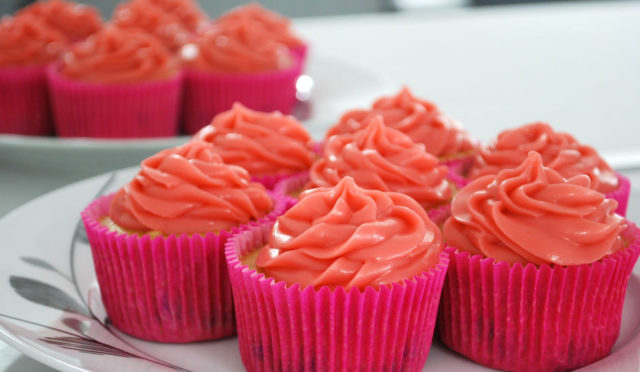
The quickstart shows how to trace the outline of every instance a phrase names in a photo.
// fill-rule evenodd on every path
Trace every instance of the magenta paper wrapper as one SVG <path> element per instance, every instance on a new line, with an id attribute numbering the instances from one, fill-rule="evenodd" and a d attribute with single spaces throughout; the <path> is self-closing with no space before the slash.
<path id="1" fill-rule="evenodd" d="M 451 172 L 463 177 L 467 174 L 468 171 L 473 163 L 474 159 L 474 155 L 468 155 L 463 157 L 446 160 L 441 161 L 442 164 L 448 166 Z"/>
<path id="2" fill-rule="evenodd" d="M 111 232 L 99 222 L 100 218 L 108 215 L 109 204 L 112 198 L 112 194 L 95 200 L 82 213 L 82 218 L 92 250 L 95 269 L 105 308 L 111 322 L 120 330 L 135 337 L 153 341 L 182 343 L 215 339 L 233 335 L 236 331 L 232 295 L 224 253 L 224 245 L 229 238 L 241 231 L 255 226 L 272 225 L 274 219 L 285 211 L 291 204 L 290 200 L 274 195 L 275 205 L 271 213 L 260 220 L 219 234 L 209 233 L 203 236 L 198 234 L 151 238 L 147 235 L 141 236 Z"/>
<path id="3" fill-rule="evenodd" d="M 31 135 L 47 135 L 53 132 L 45 70 L 45 66 L 29 66 L 27 67 L 10 67 L 0 68 L 0 133 Z"/>
<path id="4" fill-rule="evenodd" d="M 188 69 L 186 73 L 183 108 L 183 130 L 188 134 L 193 134 L 212 121 L 213 117 L 219 113 L 231 109 L 234 102 L 240 102 L 248 108 L 266 112 L 279 111 L 285 114 L 290 114 L 296 101 L 296 81 L 301 72 L 301 64 L 297 61 L 291 68 L 284 70 L 260 73 L 232 74 L 224 74 Z"/>
<path id="5" fill-rule="evenodd" d="M 442 226 L 451 213 L 451 207 L 450 202 L 449 204 L 439 207 L 428 210 L 427 209 L 427 213 L 430 219 L 438 226 Z"/>
<path id="6" fill-rule="evenodd" d="M 303 191 L 310 179 L 309 172 L 305 171 L 292 176 L 287 178 L 280 181 L 274 186 L 273 191 L 277 194 L 286 196 L 291 197 L 297 200 L 298 198 L 298 194 Z"/>
<path id="7" fill-rule="evenodd" d="M 277 184 L 283 181 L 290 179 L 295 179 L 300 176 L 306 174 L 308 175 L 309 171 L 304 171 L 291 174 L 278 174 L 272 175 L 252 176 L 250 181 L 260 183 L 264 186 L 269 190 L 274 190 Z"/>
<path id="8" fill-rule="evenodd" d="M 304 44 L 289 49 L 291 53 L 295 57 L 297 58 L 301 65 L 301 72 L 305 68 L 308 55 L 309 48 L 308 44 L 304 43 Z"/>
<path id="9" fill-rule="evenodd" d="M 618 206 L 616 210 L 616 213 L 626 218 L 627 209 L 631 186 L 630 180 L 626 177 L 619 173 L 617 173 L 618 180 L 619 184 L 618 189 L 610 193 L 604 194 L 608 198 L 614 199 L 618 202 Z"/>
<path id="10" fill-rule="evenodd" d="M 258 273 L 240 262 L 238 258 L 265 245 L 271 230 L 268 224 L 237 234 L 225 247 L 236 308 L 239 347 L 244 366 L 249 371 L 417 371 L 423 367 L 429 352 L 441 289 L 448 265 L 448 253 L 443 251 L 438 265 L 427 273 L 389 287 L 383 286 L 378 290 L 368 286 L 363 292 L 356 288 L 346 291 L 340 287 L 332 291 L 326 286 L 317 290 L 310 286 L 301 290 L 298 284 L 287 287 L 284 282 L 277 282 Z"/>
<path id="11" fill-rule="evenodd" d="M 640 252 L 640 231 L 631 222 L 622 235 L 629 243 L 628 247 L 595 263 L 575 266 L 525 265 L 517 264 L 513 265 L 465 252 L 451 252 L 449 271 L 444 285 L 438 321 L 438 329 L 441 339 L 453 350 L 485 366 L 504 370 L 533 371 L 555 371 L 579 368 L 607 356 L 619 335 L 623 303 L 629 277 Z"/>
<path id="12" fill-rule="evenodd" d="M 56 133 L 61 137 L 124 138 L 166 137 L 177 135 L 178 131 L 182 81 L 182 72 L 167 80 L 129 84 L 108 84 L 88 83 L 69 79 L 59 74 L 59 66 L 53 65 L 47 69 L 47 77 L 49 82 Z"/>

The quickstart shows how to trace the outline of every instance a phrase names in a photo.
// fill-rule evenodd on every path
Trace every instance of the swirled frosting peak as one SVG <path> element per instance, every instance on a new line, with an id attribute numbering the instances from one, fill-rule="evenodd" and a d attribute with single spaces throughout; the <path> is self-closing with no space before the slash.
<path id="1" fill-rule="evenodd" d="M 62 53 L 66 47 L 67 41 L 64 35 L 58 31 L 48 26 L 42 22 L 35 16 L 25 14 L 20 16 L 10 17 L 5 17 L 0 20 L 0 67 L 15 67 L 31 65 L 44 65 L 58 58 Z"/>
<path id="2" fill-rule="evenodd" d="M 268 113 L 251 110 L 237 102 L 231 110 L 222 113 L 216 116 L 211 123 L 195 134 L 194 138 L 212 143 L 216 152 L 227 163 L 241 166 L 246 169 L 253 175 L 267 175 L 281 173 L 291 173 L 309 169 L 314 161 L 313 141 L 307 131 L 295 118 L 276 112 Z"/>
<path id="3" fill-rule="evenodd" d="M 459 123 L 442 113 L 435 104 L 415 97 L 407 87 L 403 87 L 397 95 L 388 97 L 382 97 L 375 101 L 370 109 L 362 110 L 353 110 L 346 113 L 341 117 L 340 121 L 327 132 L 327 138 L 333 135 L 353 132 L 362 128 L 374 115 L 381 115 L 386 125 L 402 132 L 407 135 L 415 142 L 424 144 L 427 152 L 438 157 L 444 157 L 474 150 L 477 146 L 477 142 L 462 127 Z"/>
<path id="4" fill-rule="evenodd" d="M 540 154 L 531 150 L 520 167 L 501 171 L 496 175 L 483 176 L 473 181 L 458 193 L 452 203 L 452 214 L 444 226 L 444 236 L 447 243 L 462 250 L 494 258 L 499 261 L 542 264 L 578 265 L 594 262 L 622 247 L 619 235 L 624 227 L 623 218 L 614 213 L 617 202 L 590 188 L 590 179 L 585 174 L 566 179 L 553 169 L 544 167 Z"/>
<path id="5" fill-rule="evenodd" d="M 352 177 L 362 187 L 384 191 L 400 192 L 411 196 L 425 208 L 431 208 L 451 199 L 453 193 L 450 183 L 446 178 L 448 174 L 448 167 L 439 164 L 438 159 L 425 151 L 424 145 L 415 143 L 407 136 L 399 131 L 384 125 L 380 116 L 374 116 L 361 131 L 331 137 L 325 145 L 323 158 L 316 161 L 311 168 L 311 186 L 321 187 L 334 186 L 345 176 Z"/>
<path id="6" fill-rule="evenodd" d="M 252 73 L 283 70 L 292 66 L 293 62 L 291 54 L 286 46 L 270 38 L 261 30 L 261 26 L 247 20 L 239 20 L 238 22 L 228 23 L 215 23 L 212 27 L 202 31 L 196 37 L 193 43 L 188 44 L 183 47 L 181 53 L 184 64 L 195 69 L 219 73 Z"/>
<path id="7" fill-rule="evenodd" d="M 200 233 L 215 232 L 228 229 L 261 218 L 271 209 L 273 202 L 261 184 L 250 182 L 248 173 L 240 167 L 225 164 L 214 152 L 210 144 L 199 141 L 190 141 L 185 145 L 165 150 L 144 160 L 141 164 L 141 169 L 131 182 L 118 191 L 111 203 L 109 217 L 120 227 L 126 230 L 143 232 L 158 231 L 165 234 Z"/>
<path id="8" fill-rule="evenodd" d="M 142 32 L 121 29 L 114 26 L 107 26 L 84 42 L 77 44 L 64 56 L 61 73 L 70 78 L 88 82 L 101 83 L 131 83 L 165 79 L 174 76 L 178 71 L 177 65 L 168 52 L 156 39 Z"/>
<path id="9" fill-rule="evenodd" d="M 513 129 L 502 131 L 491 145 L 480 150 L 473 167 L 470 172 L 470 177 L 475 178 L 489 174 L 495 174 L 503 169 L 516 167 L 526 159 L 528 151 L 535 151 L 541 154 L 544 165 L 558 171 L 563 177 L 568 178 L 581 174 L 585 174 L 589 176 L 592 188 L 604 193 L 614 191 L 618 186 L 618 180 L 616 174 L 592 147 L 581 144 L 570 134 L 554 131 L 552 127 L 546 123 L 537 122 Z"/>
<path id="10" fill-rule="evenodd" d="M 45 1 L 37 1 L 18 12 L 17 15 L 28 14 L 35 16 L 50 27 L 60 31 L 71 42 L 79 41 L 84 39 L 100 30 L 102 26 L 102 21 L 99 13 L 96 8 L 81 4 L 60 0 L 49 0 Z"/>
<path id="11" fill-rule="evenodd" d="M 317 288 L 322 286 L 350 288 L 355 287 L 362 289 L 367 286 L 379 287 L 408 279 L 427 271 L 437 264 L 443 245 L 439 229 L 428 217 L 425 211 L 412 199 L 402 194 L 363 189 L 357 186 L 352 178 L 346 177 L 334 187 L 314 189 L 303 193 L 299 202 L 277 220 L 267 245 L 260 250 L 255 266 L 266 275 L 289 284 L 299 283 L 302 287 L 313 286 Z"/>
<path id="12" fill-rule="evenodd" d="M 184 27 L 191 32 L 197 32 L 207 21 L 207 16 L 198 6 L 195 0 L 146 0 L 150 3 L 162 9 L 165 13 L 170 14 L 177 18 L 182 25 Z"/>

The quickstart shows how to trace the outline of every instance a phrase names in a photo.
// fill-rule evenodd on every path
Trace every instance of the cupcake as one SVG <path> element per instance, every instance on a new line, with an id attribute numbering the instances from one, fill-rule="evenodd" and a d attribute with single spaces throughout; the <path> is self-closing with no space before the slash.
<path id="1" fill-rule="evenodd" d="M 115 193 L 97 199 L 81 213 L 92 251 L 95 268 L 104 304 L 111 322 L 122 332 L 147 340 L 166 342 L 187 342 L 213 339 L 232 335 L 235 331 L 232 296 L 222 247 L 229 238 L 241 230 L 271 222 L 288 207 L 288 200 L 268 195 L 262 185 L 250 182 L 248 173 L 240 167 L 225 164 L 212 150 L 211 145 L 200 141 L 192 141 L 182 146 L 165 150 L 144 160 L 138 173 L 131 182 Z"/>
<path id="2" fill-rule="evenodd" d="M 74 45 L 59 64 L 50 66 L 47 71 L 57 134 L 63 137 L 88 137 L 119 138 L 172 136 L 177 135 L 182 77 L 176 62 L 159 42 L 145 33 L 108 26 L 84 42 Z"/>
<path id="3" fill-rule="evenodd" d="M 231 110 L 218 114 L 211 123 L 194 135 L 195 139 L 206 141 L 214 145 L 214 151 L 222 158 L 225 163 L 241 166 L 251 174 L 253 180 L 261 183 L 270 189 L 279 181 L 301 173 L 306 175 L 316 157 L 313 151 L 314 142 L 305 128 L 295 118 L 276 112 L 267 113 L 250 110 L 239 103 L 235 103 Z"/>
<path id="4" fill-rule="evenodd" d="M 239 234 L 227 242 L 226 254 L 236 307 L 239 349 L 245 368 L 249 371 L 291 370 L 296 371 L 355 371 L 388 370 L 419 371 L 427 359 L 442 285 L 448 264 L 447 254 L 443 250 L 440 231 L 414 200 L 403 194 L 362 189 L 348 176 L 333 188 L 319 188 L 303 193 L 299 202 L 277 220 L 273 229 L 264 225 Z"/>
<path id="5" fill-rule="evenodd" d="M 47 65 L 59 57 L 66 47 L 67 43 L 65 36 L 58 31 L 48 26 L 38 18 L 27 14 L 14 17 L 5 17 L 0 20 L 0 133 L 32 135 L 49 135 L 53 131 L 46 82 L 45 69 Z"/>
<path id="6" fill-rule="evenodd" d="M 194 33 L 206 26 L 208 16 L 202 11 L 194 0 L 147 0 L 148 2 L 161 9 L 167 14 L 171 14 L 177 18 L 182 26 L 190 32 Z"/>
<path id="7" fill-rule="evenodd" d="M 629 277 L 640 252 L 640 231 L 631 223 L 614 213 L 617 202 L 590 187 L 590 178 L 584 174 L 565 179 L 559 172 L 544 166 L 541 155 L 532 151 L 520 166 L 477 178 L 459 192 L 452 203 L 452 215 L 444 224 L 444 240 L 457 250 L 452 253 L 449 271 L 444 287 L 438 323 L 440 338 L 453 350 L 485 366 L 504 370 L 535 371 L 567 370 L 581 367 L 607 356 L 619 334 L 623 302 Z"/>
<path id="8" fill-rule="evenodd" d="M 260 32 L 256 26 L 247 21 L 232 23 L 217 24 L 210 28 L 199 33 L 193 43 L 185 45 L 182 50 L 182 57 L 186 72 L 183 118 L 184 130 L 191 135 L 199 130 L 217 114 L 230 109 L 236 101 L 252 109 L 266 112 L 277 111 L 287 114 L 291 112 L 295 102 L 295 82 L 300 73 L 300 66 L 284 45 L 276 42 Z"/>
<path id="9" fill-rule="evenodd" d="M 529 151 L 535 151 L 541 154 L 544 165 L 558 171 L 563 177 L 568 178 L 581 174 L 589 175 L 591 187 L 618 201 L 617 214 L 625 216 L 630 192 L 630 183 L 627 178 L 615 172 L 611 168 L 592 147 L 581 144 L 570 134 L 555 131 L 547 123 L 537 122 L 501 132 L 493 143 L 480 149 L 469 172 L 469 178 L 473 179 L 490 174 L 495 174 L 504 169 L 517 167 L 526 159 Z"/>
<path id="10" fill-rule="evenodd" d="M 28 14 L 34 16 L 49 27 L 58 31 L 64 35 L 70 43 L 81 41 L 100 30 L 102 26 L 102 20 L 99 11 L 94 7 L 61 0 L 47 0 L 32 3 L 15 14 L 18 15 Z"/>
<path id="11" fill-rule="evenodd" d="M 466 169 L 478 145 L 477 141 L 457 122 L 446 115 L 434 104 L 414 96 L 407 87 L 403 87 L 397 95 L 388 97 L 381 97 L 374 102 L 370 109 L 361 109 L 349 111 L 341 117 L 339 122 L 329 129 L 326 135 L 326 139 L 337 134 L 351 133 L 360 129 L 375 115 L 381 115 L 386 125 L 402 132 L 411 138 L 414 142 L 424 144 L 427 152 L 437 157 L 451 167 L 455 172 L 460 173 Z"/>
<path id="12" fill-rule="evenodd" d="M 298 57 L 303 65 L 305 64 L 308 50 L 308 45 L 296 35 L 292 29 L 290 19 L 272 11 L 266 9 L 257 3 L 250 3 L 245 5 L 234 8 L 221 16 L 214 22 L 221 23 L 235 23 L 245 21 L 249 21 L 253 24 L 260 27 L 259 32 L 269 38 L 287 46 L 294 55 Z"/>
<path id="13" fill-rule="evenodd" d="M 310 187 L 327 187 L 337 185 L 343 177 L 352 177 L 359 186 L 375 190 L 399 192 L 412 197 L 428 212 L 441 214 L 441 209 L 448 210 L 448 205 L 454 195 L 455 185 L 449 179 L 449 169 L 444 165 L 440 164 L 437 158 L 425 151 L 424 145 L 415 143 L 405 134 L 383 124 L 381 116 L 374 116 L 363 129 L 353 133 L 333 136 L 326 143 L 323 157 L 314 163 L 310 171 Z"/>

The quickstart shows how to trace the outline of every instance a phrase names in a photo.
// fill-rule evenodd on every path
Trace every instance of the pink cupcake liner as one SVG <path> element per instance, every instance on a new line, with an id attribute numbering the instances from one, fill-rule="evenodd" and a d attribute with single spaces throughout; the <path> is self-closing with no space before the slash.
<path id="1" fill-rule="evenodd" d="M 45 72 L 45 66 L 28 66 L 26 67 L 10 67 L 0 68 L 0 133 L 31 135 L 50 135 L 53 131 L 50 109 Z"/>
<path id="2" fill-rule="evenodd" d="M 296 81 L 301 72 L 301 63 L 295 63 L 292 67 L 286 70 L 258 73 L 234 74 L 222 74 L 188 69 L 186 73 L 183 108 L 183 130 L 189 134 L 195 133 L 210 122 L 216 114 L 230 109 L 235 102 L 239 102 L 251 109 L 267 112 L 279 111 L 285 114 L 290 114 L 296 101 Z"/>
<path id="3" fill-rule="evenodd" d="M 446 205 L 428 210 L 427 213 L 430 219 L 438 226 L 442 226 L 446 220 L 451 214 L 451 203 L 446 204 Z"/>
<path id="4" fill-rule="evenodd" d="M 456 187 L 459 190 L 463 188 L 472 181 L 465 178 L 454 172 L 453 172 L 450 167 L 448 178 Z"/>
<path id="5" fill-rule="evenodd" d="M 631 187 L 631 183 L 629 179 L 621 174 L 616 172 L 618 179 L 619 184 L 618 189 L 610 193 L 604 194 L 608 198 L 614 199 L 618 202 L 618 206 L 616 210 L 616 213 L 624 217 L 626 217 L 628 202 L 630 194 Z"/>
<path id="6" fill-rule="evenodd" d="M 301 70 L 304 70 L 307 61 L 309 48 L 308 44 L 305 43 L 298 46 L 289 49 L 292 55 L 297 58 L 301 65 Z"/>
<path id="7" fill-rule="evenodd" d="M 464 178 L 473 164 L 475 155 L 469 155 L 464 157 L 441 161 L 442 164 L 448 166 L 451 173 L 454 173 Z"/>
<path id="8" fill-rule="evenodd" d="M 619 334 L 622 310 L 628 279 L 640 252 L 640 231 L 631 222 L 622 236 L 631 243 L 627 248 L 591 264 L 573 266 L 517 264 L 513 265 L 465 252 L 452 252 L 449 271 L 444 285 L 438 321 L 438 329 L 441 339 L 453 350 L 485 366 L 506 370 L 531 371 L 545 371 L 574 369 L 594 362 L 608 355 Z"/>
<path id="9" fill-rule="evenodd" d="M 310 180 L 309 172 L 305 171 L 281 180 L 278 182 L 276 184 L 273 188 L 274 193 L 291 197 L 297 200 L 298 196 L 293 194 L 298 194 L 303 191 L 305 187 Z"/>
<path id="10" fill-rule="evenodd" d="M 129 84 L 108 84 L 88 83 L 69 79 L 59 74 L 59 66 L 52 65 L 47 70 L 54 119 L 57 135 L 63 137 L 126 138 L 164 137 L 175 136 L 178 132 L 182 79 L 182 72 L 167 80 Z"/>
<path id="11" fill-rule="evenodd" d="M 275 204 L 273 211 L 258 221 L 216 234 L 212 233 L 190 236 L 186 235 L 151 238 L 147 235 L 141 236 L 118 233 L 111 231 L 100 223 L 99 219 L 107 215 L 113 194 L 96 199 L 82 213 L 82 218 L 92 250 L 95 269 L 105 308 L 110 320 L 117 329 L 136 337 L 152 341 L 182 343 L 215 339 L 234 335 L 236 330 L 232 295 L 224 253 L 224 245 L 229 238 L 241 231 L 257 226 L 266 225 L 271 226 L 276 217 L 282 214 L 292 204 L 285 198 L 274 196 Z"/>
<path id="12" fill-rule="evenodd" d="M 285 180 L 291 179 L 295 179 L 309 173 L 308 171 L 302 171 L 297 173 L 289 174 L 276 174 L 272 175 L 252 176 L 250 181 L 260 183 L 264 186 L 269 190 L 274 190 L 275 186 L 279 183 Z M 285 195 L 284 193 L 280 195 Z"/>
<path id="13" fill-rule="evenodd" d="M 430 347 L 440 294 L 448 263 L 448 252 L 442 252 L 438 266 L 428 272 L 390 287 L 383 286 L 378 291 L 368 286 L 364 291 L 354 288 L 347 291 L 342 288 L 331 290 L 326 286 L 317 290 L 312 287 L 301 289 L 298 284 L 287 287 L 284 282 L 276 282 L 241 263 L 239 257 L 265 244 L 271 230 L 268 225 L 263 225 L 237 235 L 226 243 L 226 254 L 236 307 L 239 347 L 244 366 L 249 371 L 420 371 L 426 360 Z"/>
<path id="14" fill-rule="evenodd" d="M 322 157 L 324 149 L 325 141 L 318 141 L 314 143 L 312 151 L 319 157 Z"/>

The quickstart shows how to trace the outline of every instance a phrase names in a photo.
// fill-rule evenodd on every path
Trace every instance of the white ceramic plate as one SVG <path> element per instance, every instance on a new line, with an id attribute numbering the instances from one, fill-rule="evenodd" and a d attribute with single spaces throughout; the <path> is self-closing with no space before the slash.
<path id="1" fill-rule="evenodd" d="M 96 195 L 113 191 L 130 179 L 137 169 L 131 168 L 82 181 L 47 194 L 17 209 L 0 220 L 0 233 L 3 251 L 0 266 L 0 338 L 29 356 L 52 367 L 65 371 L 161 371 L 174 370 L 205 371 L 214 370 L 243 371 L 236 338 L 184 345 L 163 344 L 142 341 L 122 334 L 104 323 L 104 315 L 97 286 L 89 247 L 79 226 L 79 213 Z M 584 369 L 593 370 L 637 371 L 640 357 L 640 283 L 640 266 L 636 266 L 629 284 L 622 322 L 622 332 L 610 356 Z M 459 372 L 487 370 L 435 343 L 431 350 L 424 370 L 455 370 Z M 633 188 L 630 204 L 631 219 L 636 221 L 640 208 L 640 191 Z"/>
<path id="2" fill-rule="evenodd" d="M 187 136 L 169 138 L 122 140 L 78 139 L 68 139 L 52 137 L 40 137 L 0 134 L 0 166 L 36 170 L 54 170 L 70 174 L 94 175 L 107 171 L 137 164 L 142 159 L 162 149 L 186 142 Z M 312 54 L 309 59 L 306 74 L 311 77 L 313 84 L 308 101 L 299 103 L 294 111 L 300 118 L 305 118 L 303 122 L 314 137 L 321 138 L 329 125 L 338 119 L 341 113 L 351 108 L 368 106 L 375 97 L 392 92 L 396 87 L 384 76 L 370 70 L 365 66 L 355 65 L 346 61 L 332 59 Z M 304 92 L 308 87 L 300 86 Z"/>

